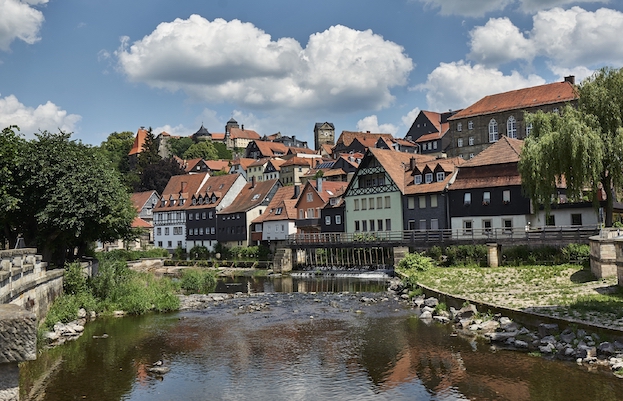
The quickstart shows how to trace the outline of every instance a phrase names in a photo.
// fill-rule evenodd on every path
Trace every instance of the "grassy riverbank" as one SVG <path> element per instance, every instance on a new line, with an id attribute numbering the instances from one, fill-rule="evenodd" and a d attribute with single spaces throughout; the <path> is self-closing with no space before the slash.
<path id="1" fill-rule="evenodd" d="M 551 266 L 528 266 L 489 268 L 477 267 L 430 267 L 414 273 L 412 281 L 443 292 L 472 300 L 515 309 L 536 312 L 557 317 L 570 318 L 593 324 L 598 324 L 623 331 L 623 292 L 617 285 L 616 277 L 597 280 L 589 270 L 573 264 L 563 264 Z"/>

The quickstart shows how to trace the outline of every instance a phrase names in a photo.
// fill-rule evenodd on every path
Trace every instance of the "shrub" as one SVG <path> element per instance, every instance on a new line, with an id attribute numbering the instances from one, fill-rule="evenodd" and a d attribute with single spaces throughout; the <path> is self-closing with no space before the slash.
<path id="1" fill-rule="evenodd" d="M 486 245 L 460 245 L 456 246 L 446 246 L 445 253 L 447 257 L 446 264 L 453 266 L 479 265 L 487 261 L 487 250 Z"/>
<path id="2" fill-rule="evenodd" d="M 215 272 L 199 269 L 184 269 L 181 276 L 181 281 L 180 285 L 182 289 L 188 293 L 208 293 L 214 290 L 217 281 Z"/>
<path id="3" fill-rule="evenodd" d="M 87 280 L 87 276 L 79 262 L 74 263 L 66 264 L 64 269 L 63 286 L 64 293 L 69 295 L 73 295 L 84 292 L 88 290 Z"/>
<path id="4" fill-rule="evenodd" d="M 578 263 L 588 267 L 590 260 L 590 246 L 585 244 L 569 244 L 561 250 L 562 255 L 566 262 L 571 263 Z"/>
<path id="5" fill-rule="evenodd" d="M 399 263 L 397 267 L 399 271 L 407 276 L 406 284 L 413 287 L 417 284 L 417 277 L 418 273 L 427 271 L 435 266 L 433 260 L 422 253 L 416 253 L 407 253 L 403 259 Z"/>
<path id="6" fill-rule="evenodd" d="M 197 245 L 196 245 L 189 251 L 189 255 L 191 259 L 196 260 L 204 260 L 209 258 L 210 254 L 208 250 L 205 246 Z"/>

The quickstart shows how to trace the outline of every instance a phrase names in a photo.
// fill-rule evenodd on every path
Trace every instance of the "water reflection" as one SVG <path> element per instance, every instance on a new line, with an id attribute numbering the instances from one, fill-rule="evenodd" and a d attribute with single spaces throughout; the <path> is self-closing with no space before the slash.
<path id="1" fill-rule="evenodd" d="M 217 284 L 216 292 L 233 294 L 237 292 L 250 293 L 287 293 L 300 292 L 304 293 L 315 292 L 329 292 L 333 293 L 342 292 L 381 292 L 386 290 L 387 277 L 363 278 L 354 277 L 316 276 L 310 273 L 310 275 L 295 277 L 291 276 L 275 277 L 230 277 L 220 278 Z"/>
<path id="2" fill-rule="evenodd" d="M 77 341 L 43 354 L 37 361 L 25 363 L 22 369 L 23 399 L 50 400 L 90 399 L 95 400 L 292 400 L 342 399 L 349 400 L 587 400 L 616 400 L 623 391 L 623 383 L 609 374 L 587 372 L 574 364 L 552 362 L 518 353 L 490 351 L 486 344 L 464 338 L 450 336 L 450 327 L 424 324 L 396 304 L 386 303 L 365 306 L 355 297 L 331 295 L 301 299 L 306 294 L 275 294 L 270 300 L 272 308 L 264 312 L 244 313 L 237 306 L 212 308 L 205 311 L 100 320 L 88 325 L 85 335 Z M 161 358 L 172 370 L 164 376 L 149 373 L 148 367 Z M 45 381 L 40 374 L 54 363 L 58 365 Z M 91 338 L 104 333 L 110 334 L 106 340 Z"/>

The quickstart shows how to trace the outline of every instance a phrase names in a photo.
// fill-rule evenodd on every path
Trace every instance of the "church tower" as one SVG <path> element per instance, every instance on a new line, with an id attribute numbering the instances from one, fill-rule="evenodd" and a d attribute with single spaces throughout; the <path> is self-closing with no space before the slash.
<path id="1" fill-rule="evenodd" d="M 323 144 L 327 144 L 332 146 L 335 145 L 335 128 L 333 123 L 326 122 L 322 123 L 316 123 L 314 130 L 314 136 L 315 150 L 319 150 Z"/>

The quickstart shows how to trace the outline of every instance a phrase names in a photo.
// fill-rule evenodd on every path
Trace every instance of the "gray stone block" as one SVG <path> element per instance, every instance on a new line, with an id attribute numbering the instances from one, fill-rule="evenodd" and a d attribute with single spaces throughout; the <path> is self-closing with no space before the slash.
<path id="1" fill-rule="evenodd" d="M 0 307 L 0 364 L 27 361 L 36 359 L 36 342 L 37 324 L 35 314 L 25 310 L 16 305 L 8 304 L 2 304 Z"/>

